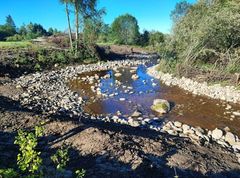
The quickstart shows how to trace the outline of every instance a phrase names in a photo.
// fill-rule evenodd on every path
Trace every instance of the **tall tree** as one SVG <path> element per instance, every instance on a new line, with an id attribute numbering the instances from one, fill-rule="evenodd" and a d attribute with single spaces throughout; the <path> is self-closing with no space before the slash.
<path id="1" fill-rule="evenodd" d="M 94 19 L 94 18 L 99 16 L 105 13 L 104 9 L 97 10 L 97 0 L 72 0 L 73 2 L 75 17 L 75 31 L 76 29 L 75 38 L 75 45 L 76 55 L 78 51 L 79 37 L 79 30 L 81 24 L 83 28 L 82 29 L 84 28 L 84 21 L 87 19 Z"/>
<path id="2" fill-rule="evenodd" d="M 60 0 L 61 3 L 65 4 L 65 10 L 67 18 L 68 28 L 69 39 L 70 45 L 71 50 L 73 50 L 73 46 L 72 33 L 70 20 L 69 5 L 71 2 L 72 4 L 72 0 Z"/>
<path id="3" fill-rule="evenodd" d="M 119 16 L 115 19 L 111 27 L 112 32 L 112 36 L 116 43 L 123 44 L 137 44 L 139 37 L 140 36 L 138 23 L 136 18 L 131 15 L 127 14 Z"/>
<path id="4" fill-rule="evenodd" d="M 12 17 L 10 16 L 12 15 L 9 15 L 6 17 L 6 21 L 5 25 L 12 28 L 12 29 L 16 31 L 16 26 L 14 21 Z"/>
<path id="5" fill-rule="evenodd" d="M 74 7 L 75 19 L 75 32 L 76 30 L 75 35 L 75 49 L 76 55 L 78 51 L 79 35 L 79 10 L 82 4 L 82 1 L 84 0 L 73 0 Z"/>
<path id="6" fill-rule="evenodd" d="M 185 16 L 191 6 L 192 5 L 185 0 L 183 1 L 182 1 L 178 3 L 175 5 L 175 9 L 171 12 L 171 15 L 170 15 L 174 23 L 175 21 L 175 23 L 178 22 L 180 20 L 181 20 L 182 17 Z"/>

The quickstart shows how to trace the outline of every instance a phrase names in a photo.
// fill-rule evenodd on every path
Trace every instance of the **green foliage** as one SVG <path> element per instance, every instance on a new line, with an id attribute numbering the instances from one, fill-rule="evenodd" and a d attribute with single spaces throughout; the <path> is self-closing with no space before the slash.
<path id="1" fill-rule="evenodd" d="M 153 46 L 154 47 L 164 42 L 164 34 L 160 32 L 159 32 L 154 31 L 150 33 L 149 40 L 149 44 Z"/>
<path id="2" fill-rule="evenodd" d="M 0 177 L 7 178 L 18 178 L 19 176 L 19 175 L 14 169 L 10 168 L 6 169 L 0 169 Z"/>
<path id="3" fill-rule="evenodd" d="M 141 33 L 139 39 L 138 44 L 142 46 L 148 46 L 149 44 L 150 36 L 150 32 L 146 30 L 145 29 L 142 35 Z"/>
<path id="4" fill-rule="evenodd" d="M 34 67 L 34 70 L 37 71 L 41 71 L 42 68 L 41 67 L 39 63 L 36 63 Z"/>
<path id="5" fill-rule="evenodd" d="M 111 29 L 111 31 L 112 39 L 115 43 L 120 44 L 130 45 L 137 44 L 139 37 L 140 36 L 138 23 L 136 18 L 131 15 L 127 14 L 123 15 L 122 15 L 116 18 L 112 24 Z"/>
<path id="6" fill-rule="evenodd" d="M 110 40 L 111 36 L 110 37 L 111 29 L 109 26 L 110 25 L 104 24 L 102 24 L 100 29 L 98 38 L 97 42 L 100 43 L 106 43 L 110 41 L 111 39 Z"/>
<path id="7" fill-rule="evenodd" d="M 16 33 L 16 26 L 14 21 L 11 16 L 12 15 L 8 15 L 6 18 L 6 22 L 5 25 L 12 28 Z"/>
<path id="8" fill-rule="evenodd" d="M 16 27 L 14 22 L 11 16 L 9 14 L 6 18 L 6 23 L 4 25 L 0 25 L 0 41 L 6 40 L 7 37 L 11 36 L 16 34 Z"/>
<path id="9" fill-rule="evenodd" d="M 176 23 L 180 20 L 186 15 L 188 11 L 191 6 L 192 5 L 185 0 L 183 1 L 182 1 L 176 4 L 175 9 L 172 11 L 170 17 L 171 15 L 172 20 Z"/>
<path id="10" fill-rule="evenodd" d="M 24 37 L 18 34 L 14 34 L 16 35 L 8 37 L 7 36 L 6 41 L 15 41 L 15 42 L 19 41 L 23 41 L 24 39 Z"/>
<path id="11" fill-rule="evenodd" d="M 86 172 L 86 170 L 82 169 L 78 170 L 75 171 L 76 178 L 83 178 L 85 176 Z"/>
<path id="12" fill-rule="evenodd" d="M 102 24 L 102 23 L 101 19 L 93 19 L 95 20 L 90 19 L 86 19 L 84 23 L 83 38 L 85 43 L 95 44 L 99 36 Z"/>
<path id="13" fill-rule="evenodd" d="M 12 48 L 10 49 L 23 48 L 27 48 L 32 47 L 33 44 L 30 42 L 26 41 L 23 41 L 19 42 L 0 42 L 0 49 L 5 49 Z"/>
<path id="14" fill-rule="evenodd" d="M 183 69 L 190 66 L 192 67 L 196 66 L 200 60 L 202 64 L 210 64 L 215 67 L 212 69 L 230 73 L 239 72 L 239 66 L 240 60 L 239 56 L 240 42 L 240 5 L 238 0 L 215 0 L 209 1 L 201 0 L 190 6 L 187 5 L 176 7 L 181 9 L 174 11 L 175 15 L 179 17 L 175 22 L 173 28 L 173 34 L 165 40 L 165 42 L 159 50 L 164 59 L 169 60 L 175 59 L 179 64 L 177 69 Z M 166 66 L 167 66 L 169 62 L 165 62 Z"/>
<path id="15" fill-rule="evenodd" d="M 38 143 L 37 141 L 38 137 L 42 136 L 43 134 L 42 130 L 43 131 L 41 127 L 37 126 L 36 128 L 35 126 L 35 133 L 31 132 L 27 132 L 20 130 L 18 131 L 18 135 L 14 143 L 18 145 L 19 145 L 20 149 L 19 150 L 20 152 L 17 157 L 17 163 L 19 167 L 20 170 L 24 172 L 34 173 L 38 171 L 42 163 L 42 159 L 40 157 L 41 152 L 36 151 L 36 148 Z"/>
<path id="16" fill-rule="evenodd" d="M 51 155 L 51 160 L 53 161 L 56 166 L 57 170 L 62 171 L 64 170 L 69 160 L 68 150 L 66 147 L 65 149 L 61 148 L 62 149 L 58 149 L 56 153 L 52 156 Z"/>

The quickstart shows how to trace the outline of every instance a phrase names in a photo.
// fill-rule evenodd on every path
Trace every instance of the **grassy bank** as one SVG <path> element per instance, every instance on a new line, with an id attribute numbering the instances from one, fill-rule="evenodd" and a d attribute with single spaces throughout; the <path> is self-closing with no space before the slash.
<path id="1" fill-rule="evenodd" d="M 174 21 L 173 33 L 166 38 L 164 43 L 161 44 L 157 49 L 162 57 L 162 59 L 159 65 L 159 70 L 166 72 L 172 73 L 179 77 L 183 76 L 192 78 L 203 81 L 225 83 L 238 85 L 239 83 L 237 75 L 240 71 L 240 22 L 239 18 L 240 10 L 240 4 L 235 0 L 230 1 L 214 1 L 210 3 L 204 1 L 200 1 L 190 6 L 186 9 L 184 14 L 181 14 L 178 19 Z"/>
<path id="2" fill-rule="evenodd" d="M 50 69 L 54 67 L 59 67 L 72 64 L 79 63 L 90 63 L 98 61 L 99 59 L 97 52 L 94 47 L 83 45 L 79 48 L 79 52 L 77 54 L 73 51 L 72 51 L 67 48 L 62 48 L 50 43 L 48 43 L 45 45 L 34 44 L 29 41 L 21 41 L 17 42 L 0 42 L 0 55 L 1 53 L 0 60 L 0 76 L 4 76 L 7 74 L 12 77 L 16 77 L 21 75 L 24 73 L 28 73 L 37 71 L 46 70 Z"/>
<path id="3" fill-rule="evenodd" d="M 6 42 L 0 41 L 0 49 L 11 49 L 15 48 L 13 49 L 20 48 L 28 48 L 33 46 L 33 45 L 30 41 L 26 41 L 12 42 Z"/>

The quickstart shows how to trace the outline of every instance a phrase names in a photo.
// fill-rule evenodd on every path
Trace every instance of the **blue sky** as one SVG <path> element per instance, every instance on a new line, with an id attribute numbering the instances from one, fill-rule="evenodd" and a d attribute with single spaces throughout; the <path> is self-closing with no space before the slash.
<path id="1" fill-rule="evenodd" d="M 105 7 L 107 12 L 106 16 L 104 18 L 105 23 L 111 24 L 116 17 L 125 13 L 129 13 L 136 17 L 138 21 L 141 31 L 144 29 L 151 30 L 158 30 L 162 32 L 166 33 L 170 32 L 171 26 L 170 12 L 174 9 L 176 3 L 182 0 L 99 0 L 99 7 Z M 40 23 L 47 29 L 51 27 L 57 28 L 64 31 L 67 27 L 64 6 L 61 5 L 58 0 L 1 0 L 0 5 L 0 24 L 5 23 L 5 17 L 9 14 L 12 16 L 17 26 L 23 25 L 23 23 L 27 24 L 31 21 L 32 22 Z M 192 3 L 196 2 L 196 0 L 188 0 L 188 2 Z"/>

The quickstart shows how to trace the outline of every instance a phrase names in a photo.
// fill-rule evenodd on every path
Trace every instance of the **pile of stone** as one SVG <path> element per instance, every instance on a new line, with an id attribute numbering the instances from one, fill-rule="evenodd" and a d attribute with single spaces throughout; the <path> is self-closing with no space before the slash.
<path id="1" fill-rule="evenodd" d="M 106 122 L 112 122 L 122 124 L 129 125 L 133 127 L 137 127 L 141 128 L 154 130 L 160 132 L 169 134 L 175 136 L 188 138 L 194 142 L 194 143 L 204 145 L 210 144 L 214 142 L 236 153 L 240 153 L 240 139 L 235 135 L 226 129 L 226 131 L 217 128 L 211 131 L 210 130 L 206 130 L 200 127 L 193 127 L 186 124 L 184 124 L 178 121 L 169 121 L 165 123 L 163 122 L 161 118 L 145 118 L 141 117 L 141 113 L 139 111 L 135 111 L 132 116 L 130 116 L 127 118 L 119 116 L 105 117 L 93 117 L 91 118 L 95 120 L 97 119 Z"/>
<path id="2" fill-rule="evenodd" d="M 171 85 L 178 86 L 183 89 L 193 93 L 193 94 L 200 95 L 205 95 L 214 99 L 219 99 L 230 102 L 236 103 L 240 103 L 240 91 L 234 88 L 236 87 L 232 86 L 227 86 L 223 87 L 218 84 L 213 85 L 209 86 L 206 82 L 202 83 L 197 82 L 185 77 L 179 78 L 173 76 L 173 75 L 159 71 L 157 70 L 157 66 L 153 66 L 148 69 L 148 74 L 154 77 L 159 79 L 164 83 L 169 86 Z"/>
<path id="3" fill-rule="evenodd" d="M 240 152 L 240 141 L 238 137 L 232 133 L 231 132 L 222 130 L 217 128 L 211 131 L 209 130 L 205 130 L 199 127 L 192 127 L 190 126 L 177 121 L 174 122 L 170 121 L 165 124 L 163 124 L 162 130 L 160 131 L 165 132 L 171 135 L 174 135 L 182 137 L 187 137 L 196 142 L 201 143 L 208 143 L 215 142 L 219 144 L 224 147 L 228 148 L 236 152 Z"/>
<path id="4" fill-rule="evenodd" d="M 69 89 L 68 83 L 70 79 L 77 79 L 79 74 L 86 72 L 106 70 L 128 66 L 135 66 L 141 64 L 143 64 L 148 61 L 140 59 L 141 60 L 128 60 L 105 62 L 101 62 L 94 64 L 74 66 L 67 67 L 64 69 L 53 71 L 37 73 L 23 76 L 15 80 L 16 87 L 24 89 L 22 90 L 25 92 L 18 96 L 13 96 L 13 100 L 19 100 L 22 106 L 37 112 L 42 112 L 46 114 L 57 114 L 66 115 L 72 117 L 78 117 L 83 113 L 82 106 L 84 103 L 82 97 L 78 93 L 74 92 Z M 90 77 L 83 79 L 91 83 L 95 83 L 94 79 L 99 81 L 99 76 L 90 76 Z M 98 87 L 93 89 L 99 94 L 102 94 Z"/>

